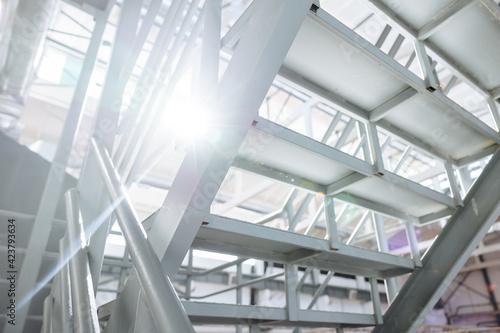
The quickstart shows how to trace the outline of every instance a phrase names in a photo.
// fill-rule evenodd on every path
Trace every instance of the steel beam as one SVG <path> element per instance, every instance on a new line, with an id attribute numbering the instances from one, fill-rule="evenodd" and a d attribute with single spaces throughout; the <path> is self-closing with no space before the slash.
<path id="1" fill-rule="evenodd" d="M 335 195 L 334 198 L 351 204 L 360 207 L 365 208 L 384 215 L 398 219 L 410 221 L 417 223 L 419 222 L 419 219 L 416 217 L 402 212 L 386 205 L 381 204 L 370 201 L 351 194 L 341 193 Z"/>
<path id="2" fill-rule="evenodd" d="M 442 10 L 428 22 L 416 32 L 418 40 L 424 40 L 428 38 L 436 32 L 450 20 L 453 16 L 461 11 L 466 9 L 475 4 L 478 3 L 478 0 L 461 0 L 454 2 L 448 7 Z"/>
<path id="3" fill-rule="evenodd" d="M 414 89 L 410 87 L 405 90 L 373 110 L 369 112 L 369 117 L 370 121 L 375 122 L 380 120 L 390 113 L 394 108 L 408 101 L 417 96 L 418 96 L 418 92 Z"/>
<path id="4" fill-rule="evenodd" d="M 310 1 L 300 1 L 281 0 L 270 2 L 258 0 L 255 11 L 249 19 L 247 27 L 243 32 L 229 64 L 222 78 L 205 104 L 211 108 L 215 121 L 212 131 L 224 130 L 223 136 L 216 145 L 207 139 L 201 139 L 189 148 L 170 190 L 150 230 L 149 238 L 156 252 L 162 260 L 168 276 L 174 277 L 204 218 L 208 214 L 210 206 L 250 126 L 257 115 L 258 110 L 296 35 L 311 5 Z M 130 316 L 119 311 L 125 307 L 117 306 L 109 321 L 108 326 L 111 331 L 127 331 L 131 324 Z M 136 303 L 138 286 L 130 278 L 117 302 L 131 302 Z"/>
<path id="5" fill-rule="evenodd" d="M 362 52 L 367 57 L 377 62 L 395 76 L 424 95 L 431 100 L 443 106 L 444 110 L 451 110 L 452 114 L 469 126 L 495 142 L 500 143 L 500 137 L 497 133 L 484 123 L 470 114 L 470 113 L 444 95 L 438 90 L 431 92 L 426 89 L 431 85 L 435 88 L 434 77 L 432 74 L 432 69 L 424 47 L 421 42 L 417 41 L 415 45 L 417 54 L 421 59 L 425 76 L 430 80 L 427 84 L 421 79 L 377 48 L 373 45 L 365 41 L 364 44 L 358 35 L 322 9 L 319 8 L 314 19 L 323 26 L 328 29 L 334 31 L 337 36 L 345 41 L 349 44 Z"/>
<path id="6" fill-rule="evenodd" d="M 347 101 L 339 95 L 318 86 L 303 78 L 299 75 L 291 70 L 283 67 L 280 70 L 278 74 L 278 79 L 288 85 L 297 90 L 306 92 L 307 93 L 317 100 L 333 107 L 334 108 L 359 121 L 366 122 L 368 121 L 369 117 L 368 113 L 364 110 Z"/>
<path id="7" fill-rule="evenodd" d="M 362 3 L 374 13 L 382 18 L 390 25 L 397 30 L 407 38 L 413 42 L 419 41 L 416 31 L 403 21 L 385 4 L 380 0 L 362 0 Z M 436 60 L 444 64 L 451 72 L 469 85 L 481 95 L 486 97 L 490 95 L 485 88 L 469 75 L 458 68 L 458 66 L 434 46 L 426 41 L 422 41 L 422 44 L 427 47 L 431 56 Z M 483 0 L 486 2 L 491 2 L 491 0 Z"/>
<path id="8" fill-rule="evenodd" d="M 325 195 L 330 196 L 335 195 L 343 191 L 352 185 L 363 181 L 364 180 L 371 179 L 365 175 L 361 174 L 362 173 L 353 172 L 347 176 L 327 186 Z"/>
<path id="9" fill-rule="evenodd" d="M 401 141 L 417 149 L 425 152 L 431 156 L 431 157 L 443 162 L 447 161 L 453 164 L 457 164 L 457 161 L 454 160 L 436 150 L 437 149 L 426 143 L 421 140 L 422 139 L 417 138 L 382 119 L 382 120 L 376 122 L 376 125 L 386 134 L 397 137 Z"/>
<path id="10" fill-rule="evenodd" d="M 371 326 L 375 325 L 374 315 L 322 311 L 304 310 L 298 310 L 298 321 L 288 321 L 288 314 L 287 309 L 281 308 L 272 308 L 257 306 L 239 305 L 199 302 L 184 302 L 183 304 L 191 319 L 196 324 L 216 324 L 233 325 L 237 324 L 250 325 L 264 324 L 267 326 L 284 326 L 293 327 L 297 326 L 310 327 L 339 327 L 339 323 L 348 325 L 367 326 Z"/>
<path id="11" fill-rule="evenodd" d="M 416 332 L 419 326 L 423 321 L 427 312 L 431 309 L 459 271 L 490 227 L 497 219 L 500 214 L 500 193 L 497 189 L 500 185 L 500 180 L 497 176 L 500 172 L 500 151 L 497 151 L 470 190 L 464 201 L 464 207 L 459 208 L 448 222 L 432 245 L 426 253 L 422 261 L 423 267 L 412 274 L 384 316 L 384 324 L 375 328 L 373 333 L 388 332 Z"/>

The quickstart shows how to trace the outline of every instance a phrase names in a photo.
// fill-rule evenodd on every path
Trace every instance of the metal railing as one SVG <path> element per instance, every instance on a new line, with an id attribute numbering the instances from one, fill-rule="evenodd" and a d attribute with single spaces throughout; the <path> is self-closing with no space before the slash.
<path id="1" fill-rule="evenodd" d="M 192 325 L 170 280 L 165 274 L 159 259 L 154 251 L 122 185 L 112 162 L 106 150 L 91 139 L 91 152 L 95 155 L 98 166 L 115 214 L 124 237 L 135 269 L 139 278 L 142 289 L 141 297 L 144 297 L 159 332 L 194 332 Z M 63 332 L 80 332 L 85 333 L 100 332 L 94 290 L 87 252 L 87 242 L 80 212 L 78 194 L 77 189 L 70 189 L 66 194 L 65 199 L 68 225 L 67 234 L 60 242 L 60 253 L 59 272 L 50 294 L 46 299 L 44 305 L 44 324 L 42 332 L 48 332 L 55 331 L 54 327 Z"/>

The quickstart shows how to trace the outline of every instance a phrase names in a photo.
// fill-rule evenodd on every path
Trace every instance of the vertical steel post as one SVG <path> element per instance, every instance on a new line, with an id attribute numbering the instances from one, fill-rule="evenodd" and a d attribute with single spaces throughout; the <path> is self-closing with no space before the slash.
<path id="1" fill-rule="evenodd" d="M 415 231 L 415 228 L 412 222 L 405 222 L 405 227 L 409 246 L 412 257 L 415 267 L 421 267 L 422 265 L 420 257 L 420 250 L 418 246 L 418 242 Z"/>
<path id="2" fill-rule="evenodd" d="M 374 226 L 376 235 L 377 243 L 380 252 L 389 253 L 389 248 L 384 226 L 383 219 L 381 216 L 375 213 L 372 213 L 372 217 L 374 222 Z M 394 278 L 385 279 L 385 283 L 387 294 L 388 301 L 390 304 L 396 296 L 397 290 Z"/>
<path id="3" fill-rule="evenodd" d="M 329 196 L 325 196 L 324 201 L 324 207 L 326 219 L 327 235 L 330 247 L 331 250 L 338 249 L 339 238 L 338 240 L 337 222 L 335 216 L 334 202 L 333 197 Z"/>
<path id="4" fill-rule="evenodd" d="M 367 128 L 368 141 L 369 143 L 372 162 L 375 167 L 375 173 L 383 174 L 385 170 L 381 147 L 378 136 L 378 132 L 375 124 L 370 122 L 366 124 Z"/>
<path id="5" fill-rule="evenodd" d="M 298 321 L 299 298 L 297 288 L 297 267 L 292 264 L 285 264 L 285 283 L 286 303 L 288 314 L 288 321 Z"/>
<path id="6" fill-rule="evenodd" d="M 242 264 L 241 262 L 237 264 L 236 282 L 238 286 L 239 285 L 242 284 L 243 280 Z M 236 304 L 242 304 L 242 288 L 237 288 L 236 293 Z M 241 325 L 237 325 L 236 328 L 236 333 L 242 333 L 243 326 Z"/>
<path id="7" fill-rule="evenodd" d="M 444 163 L 445 168 L 448 179 L 455 203 L 456 206 L 463 206 L 463 202 L 460 194 L 460 190 L 459 190 L 457 177 L 455 175 L 454 170 L 452 166 L 449 162 L 445 162 L 447 163 Z"/>
<path id="8" fill-rule="evenodd" d="M 381 310 L 380 297 L 378 287 L 377 279 L 373 277 L 372 277 L 370 278 L 369 278 L 371 294 L 373 304 L 375 320 L 376 320 L 376 324 L 382 324 L 383 322 L 382 312 Z"/>

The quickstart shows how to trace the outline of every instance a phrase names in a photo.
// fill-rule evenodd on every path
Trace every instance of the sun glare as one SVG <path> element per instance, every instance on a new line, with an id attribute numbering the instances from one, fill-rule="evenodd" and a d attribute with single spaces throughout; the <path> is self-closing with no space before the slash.
<path id="1" fill-rule="evenodd" d="M 208 134 L 208 128 L 209 116 L 207 110 L 199 103 L 197 103 L 187 98 L 177 98 L 171 100 L 162 120 L 164 126 L 162 126 L 163 130 L 168 131 L 169 136 L 173 136 L 177 146 L 184 146 L 192 142 L 197 139 L 204 137 Z"/>

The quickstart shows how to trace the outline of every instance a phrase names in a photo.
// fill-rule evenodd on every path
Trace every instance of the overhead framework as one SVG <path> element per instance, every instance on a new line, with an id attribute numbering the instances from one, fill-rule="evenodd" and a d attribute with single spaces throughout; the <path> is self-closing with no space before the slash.
<path id="1" fill-rule="evenodd" d="M 372 0 L 359 1 L 387 25 L 373 42 L 341 21 L 327 5 L 310 0 L 253 0 L 221 39 L 223 6 L 221 0 L 174 0 L 163 6 L 160 0 L 151 0 L 144 15 L 141 1 L 122 1 L 115 39 L 99 104 L 94 116 L 91 139 L 75 189 L 66 194 L 67 234 L 61 241 L 57 270 L 40 282 L 38 277 L 63 185 L 59 171 L 66 168 L 111 6 L 96 9 L 91 3 L 82 4 L 97 18 L 76 90 L 36 217 L 19 274 L 19 306 L 16 326 L 5 325 L 5 332 L 24 332 L 34 289 L 52 280 L 51 290 L 44 302 L 44 330 L 70 331 L 65 322 L 82 332 L 140 332 L 146 328 L 160 332 L 195 332 L 193 325 L 234 325 L 237 333 L 247 326 L 253 332 L 270 327 L 286 327 L 296 332 L 308 327 L 331 327 L 340 332 L 349 327 L 374 327 L 374 332 L 414 332 L 500 214 L 499 175 L 500 171 L 499 132 L 500 60 L 493 55 L 500 54 L 500 8 L 496 1 L 422 1 L 417 4 Z M 206 133 L 191 140 L 180 140 L 167 130 L 164 146 L 179 145 L 186 151 L 160 208 L 142 223 L 128 194 L 133 183 L 148 182 L 141 169 L 149 163 L 148 149 L 157 140 L 162 116 L 173 122 L 180 110 L 172 101 L 188 70 L 195 78 L 194 97 L 205 114 Z M 293 187 L 281 208 L 253 220 L 218 215 L 212 204 L 218 200 L 223 182 L 234 169 Z M 373 310 L 370 314 L 324 311 L 313 309 L 336 273 L 361 277 L 369 288 Z M 103 267 L 112 266 L 103 254 L 113 221 L 118 220 L 132 263 L 125 252 L 123 261 L 114 264 L 132 268 L 126 282 L 123 270 L 117 299 L 96 309 L 95 296 Z M 287 297 L 283 308 L 243 303 L 242 288 L 266 283 L 279 280 Z M 206 295 L 192 295 L 190 285 L 196 277 L 214 274 L 235 265 L 237 285 Z M 301 101 L 297 112 L 286 116 L 259 111 L 274 88 Z M 422 259 L 414 227 L 452 216 Z M 193 249 L 238 256 L 236 261 L 201 272 L 193 267 Z M 392 254 L 387 241 L 387 219 L 406 231 L 410 256 Z M 465 86 L 478 94 L 476 104 L 485 104 L 492 124 L 486 123 L 453 93 Z M 139 75 L 134 69 L 160 10 L 164 15 L 146 62 Z M 241 263 L 249 259 L 278 264 L 279 271 L 263 270 L 244 279 Z M 470 190 L 464 168 L 493 154 L 488 164 Z M 367 222 L 371 222 L 377 250 L 354 246 Z M 402 171 L 408 163 L 432 164 L 438 172 L 430 178 Z M 238 205 L 270 186 L 266 183 L 226 202 L 219 212 Z M 232 304 L 195 301 L 236 289 L 236 298 Z M 351 230 L 342 224 L 351 206 L 363 212 Z M 312 135 L 312 109 L 321 112 L 322 136 Z M 300 296 L 310 275 L 315 291 L 308 303 Z M 292 126 L 294 119 L 305 113 L 306 130 L 301 132 Z M 410 273 L 409 281 L 398 291 L 393 278 Z M 124 95 L 129 79 L 137 84 L 130 101 Z M 442 190 L 435 175 L 440 174 L 448 182 L 449 194 Z M 392 28 L 399 34 L 388 49 L 384 45 Z M 409 44 L 410 54 L 404 57 L 397 53 Z M 304 215 L 313 205 L 315 212 L 307 222 Z M 383 314 L 381 293 L 390 305 Z M 384 280 L 385 292 L 379 287 L 378 280 Z M 463 34 L 459 26 L 473 29 Z M 322 204 L 310 204 L 315 196 Z M 82 282 L 82 272 L 91 277 Z M 181 292 L 176 280 L 186 288 Z"/>

